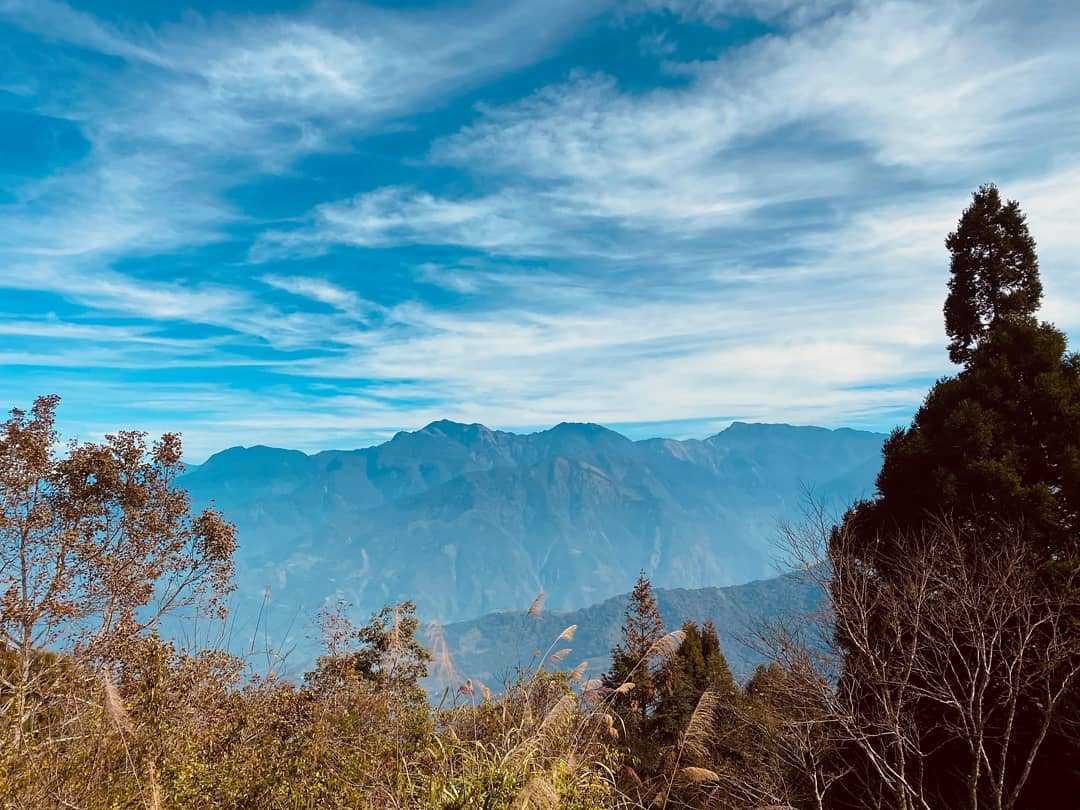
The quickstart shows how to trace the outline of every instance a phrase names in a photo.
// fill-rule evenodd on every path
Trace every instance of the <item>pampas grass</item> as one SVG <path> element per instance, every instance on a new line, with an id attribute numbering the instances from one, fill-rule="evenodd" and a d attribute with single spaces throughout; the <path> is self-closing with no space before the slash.
<path id="1" fill-rule="evenodd" d="M 650 799 L 678 791 L 709 781 L 703 734 L 711 709 L 708 699 L 699 703 L 686 733 L 660 771 L 643 772 L 645 787 L 634 796 L 618 791 L 635 733 L 614 703 L 640 688 L 640 676 L 608 685 L 598 678 L 586 679 L 585 660 L 568 672 L 551 671 L 567 662 L 578 627 L 570 624 L 555 635 L 542 666 L 521 671 L 495 694 L 478 680 L 458 678 L 440 624 L 426 625 L 426 645 L 432 654 L 429 672 L 447 687 L 442 702 L 433 707 L 411 680 L 369 676 L 386 671 L 411 650 L 415 628 L 403 613 L 386 611 L 380 659 L 356 667 L 346 645 L 324 661 L 327 676 L 298 683 L 281 678 L 224 679 L 214 667 L 227 665 L 228 656 L 218 653 L 197 660 L 175 652 L 166 642 L 151 639 L 112 669 L 85 668 L 74 682 L 83 692 L 71 698 L 69 715 L 59 712 L 48 755 L 49 778 L 12 805 L 34 809 L 56 806 L 190 810 L 212 806 L 235 810 L 386 807 L 409 810 L 431 807 L 551 808 L 640 810 L 642 790 Z M 639 665 L 647 667 L 671 654 L 683 635 L 676 631 L 652 645 Z M 534 617 L 542 608 L 542 596 L 535 600 Z M 674 772 L 665 766 L 678 757 Z"/>
<path id="2" fill-rule="evenodd" d="M 122 733 L 128 733 L 132 731 L 132 724 L 126 708 L 110 674 L 106 668 L 101 670 L 101 680 L 103 691 L 103 705 L 106 715 L 112 722 L 118 731 Z"/>
<path id="3" fill-rule="evenodd" d="M 553 810 L 559 806 L 559 795 L 545 776 L 535 776 L 527 784 L 524 789 L 520 792 L 513 805 L 514 810 Z"/>
<path id="4" fill-rule="evenodd" d="M 430 621 L 427 626 L 425 633 L 429 651 L 432 657 L 432 664 L 436 681 L 442 686 L 445 691 L 449 691 L 452 684 L 458 680 L 457 675 L 441 625 L 438 621 Z"/>
<path id="5" fill-rule="evenodd" d="M 679 629 L 666 634 L 651 645 L 642 662 L 654 667 L 659 666 L 667 662 L 679 648 L 685 638 L 685 631 Z"/>
<path id="6" fill-rule="evenodd" d="M 546 600 L 546 592 L 541 589 L 528 608 L 527 615 L 531 617 L 536 618 L 540 616 L 543 610 L 543 607 Z"/>
<path id="7" fill-rule="evenodd" d="M 701 695 L 686 727 L 680 736 L 676 751 L 674 763 L 665 792 L 664 805 L 666 805 L 676 778 L 681 777 L 693 782 L 719 781 L 719 776 L 711 770 L 694 766 L 680 767 L 684 758 L 701 761 L 707 761 L 709 754 L 707 746 L 712 733 L 719 701 L 716 693 L 707 689 Z"/>
<path id="8" fill-rule="evenodd" d="M 572 648 L 563 648 L 556 651 L 549 656 L 548 657 L 548 664 L 559 664 L 572 652 Z"/>
<path id="9" fill-rule="evenodd" d="M 707 743 L 712 733 L 715 722 L 717 708 L 719 703 L 717 695 L 713 690 L 705 690 L 700 697 L 688 724 L 681 737 L 680 744 L 680 753 L 684 753 L 703 761 L 708 757 Z"/>

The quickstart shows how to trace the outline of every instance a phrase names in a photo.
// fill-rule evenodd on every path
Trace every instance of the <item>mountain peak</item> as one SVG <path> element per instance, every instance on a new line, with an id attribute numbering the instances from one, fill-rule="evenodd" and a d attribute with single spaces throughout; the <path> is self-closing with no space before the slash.
<path id="1" fill-rule="evenodd" d="M 273 471 L 294 470 L 308 461 L 310 457 L 300 450 L 278 448 L 265 445 L 242 446 L 238 445 L 223 450 L 210 456 L 204 463 L 191 469 L 192 474 L 196 469 L 205 475 L 218 473 L 230 476 L 249 475 L 260 475 Z"/>
<path id="2" fill-rule="evenodd" d="M 479 429 L 488 430 L 484 425 L 477 423 L 463 423 L 447 419 L 440 419 L 431 422 L 416 432 L 430 433 L 457 434 L 462 433 L 470 429 L 475 430 Z"/>
<path id="3" fill-rule="evenodd" d="M 482 425 L 440 420 L 359 453 L 311 456 L 267 447 L 231 448 L 184 478 L 195 507 L 215 503 L 238 527 L 241 551 L 236 562 L 242 584 L 255 595 L 270 581 L 279 582 L 277 593 L 294 605 L 318 603 L 347 593 L 358 612 L 376 610 L 396 595 L 414 597 L 425 615 L 451 621 L 528 602 L 537 583 L 550 588 L 552 609 L 579 606 L 625 591 L 644 567 L 658 586 L 728 584 L 764 575 L 772 564 L 771 531 L 778 521 L 795 520 L 806 485 L 817 486 L 842 509 L 873 487 L 883 437 L 788 426 L 737 424 L 712 442 L 634 441 L 596 423 L 563 422 L 547 430 L 525 434 L 489 430 Z"/>
<path id="4" fill-rule="evenodd" d="M 448 439 L 459 443 L 466 444 L 474 443 L 478 440 L 488 442 L 493 435 L 493 431 L 481 423 L 463 423 L 445 419 L 441 419 L 430 423 L 416 432 L 418 434 Z"/>
<path id="5" fill-rule="evenodd" d="M 592 435 L 610 434 L 617 433 L 597 423 L 585 422 L 573 422 L 563 421 L 551 428 L 550 431 L 570 432 L 577 433 L 584 435 Z"/>
<path id="6" fill-rule="evenodd" d="M 249 446 L 237 445 L 224 449 L 211 455 L 201 467 L 216 462 L 235 460 L 243 457 L 259 459 L 289 457 L 297 458 L 308 456 L 303 451 L 292 449 L 280 448 L 259 444 Z"/>

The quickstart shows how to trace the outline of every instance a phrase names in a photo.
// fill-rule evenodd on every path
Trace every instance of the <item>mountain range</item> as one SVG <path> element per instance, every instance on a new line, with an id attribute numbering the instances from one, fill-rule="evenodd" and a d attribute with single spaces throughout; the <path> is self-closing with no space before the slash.
<path id="1" fill-rule="evenodd" d="M 180 481 L 198 507 L 213 503 L 238 527 L 236 634 L 252 633 L 256 614 L 265 632 L 297 634 L 323 605 L 341 600 L 359 620 L 387 603 L 412 599 L 423 621 L 458 622 L 526 606 L 543 589 L 551 610 L 577 610 L 629 591 L 642 569 L 658 588 L 711 588 L 748 582 L 776 574 L 774 543 L 779 522 L 797 519 L 808 491 L 838 510 L 872 491 L 885 436 L 864 431 L 739 422 L 703 440 L 650 439 L 637 441 L 595 424 L 565 423 L 530 435 L 493 430 L 481 425 L 440 421 L 369 448 L 311 454 L 262 446 L 230 448 L 189 469 Z"/>

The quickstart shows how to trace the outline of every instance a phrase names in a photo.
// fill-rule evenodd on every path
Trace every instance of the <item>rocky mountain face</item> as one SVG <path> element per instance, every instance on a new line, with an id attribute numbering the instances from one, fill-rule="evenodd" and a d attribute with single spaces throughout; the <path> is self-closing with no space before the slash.
<path id="1" fill-rule="evenodd" d="M 230 448 L 192 469 L 180 480 L 198 506 L 214 502 L 239 528 L 236 634 L 249 632 L 267 587 L 272 595 L 261 620 L 278 626 L 305 626 L 322 604 L 342 600 L 361 618 L 388 602 L 414 599 L 422 618 L 453 622 L 526 606 L 540 589 L 546 590 L 551 610 L 577 609 L 628 591 L 642 569 L 658 588 L 696 588 L 743 583 L 774 574 L 777 523 L 797 517 L 808 489 L 838 509 L 872 491 L 884 436 L 855 430 L 737 423 L 707 440 L 633 440 L 594 424 L 564 424 L 528 436 L 442 420 L 371 448 L 313 454 L 266 447 Z"/>

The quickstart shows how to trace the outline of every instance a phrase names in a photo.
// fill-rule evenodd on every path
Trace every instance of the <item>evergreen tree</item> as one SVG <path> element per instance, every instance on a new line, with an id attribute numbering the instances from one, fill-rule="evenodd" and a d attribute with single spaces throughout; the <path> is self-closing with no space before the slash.
<path id="1" fill-rule="evenodd" d="M 965 364 L 959 375 L 939 381 L 932 389 L 908 429 L 895 431 L 887 442 L 875 498 L 858 506 L 849 517 L 861 544 L 872 549 L 871 538 L 887 533 L 894 538 L 944 514 L 965 524 L 977 521 L 983 537 L 993 538 L 993 524 L 1023 524 L 1031 540 L 1054 554 L 1075 554 L 1080 537 L 1080 357 L 1067 351 L 1065 335 L 1051 325 L 1038 322 L 1032 314 L 1041 294 L 1037 260 L 1024 216 L 1014 200 L 1003 206 L 994 186 L 982 187 L 947 242 L 952 254 L 952 279 L 945 309 L 951 356 Z"/>
<path id="2" fill-rule="evenodd" d="M 639 768 L 652 762 L 656 749 L 652 736 L 652 718 L 658 702 L 658 677 L 650 668 L 649 653 L 665 634 L 665 628 L 648 578 L 642 570 L 631 594 L 626 610 L 620 642 L 613 648 L 611 670 L 602 678 L 606 687 L 616 690 L 627 683 L 635 684 L 629 692 L 613 695 L 612 708 L 621 719 L 627 748 L 634 766 Z"/>
<path id="3" fill-rule="evenodd" d="M 669 744 L 676 739 L 685 727 L 702 694 L 708 689 L 719 697 L 718 718 L 726 718 L 729 714 L 737 689 L 734 678 L 722 653 L 715 627 L 710 621 L 700 627 L 691 621 L 682 626 L 684 637 L 677 651 L 665 665 L 660 678 L 660 695 L 655 715 L 655 732 L 659 740 Z"/>
<path id="4" fill-rule="evenodd" d="M 945 311 L 950 357 L 963 366 L 958 374 L 935 383 L 909 428 L 896 430 L 886 443 L 875 498 L 856 505 L 845 518 L 844 530 L 834 533 L 832 553 L 853 556 L 884 583 L 895 577 L 892 567 L 935 521 L 947 519 L 980 548 L 993 548 L 1018 526 L 1026 543 L 1045 561 L 1044 587 L 1055 588 L 1055 571 L 1075 563 L 1080 555 L 1080 357 L 1068 352 L 1064 333 L 1034 317 L 1042 292 L 1035 247 L 1017 202 L 1003 204 L 994 186 L 981 187 L 946 243 L 951 252 L 951 277 Z M 1080 753 L 1064 735 L 1052 735 L 1042 748 L 1021 806 L 1043 806 L 1053 795 L 1038 792 L 1057 778 L 1071 780 L 1069 790 L 1080 791 L 1080 773 L 1064 765 Z M 940 792 L 949 796 L 950 758 L 967 755 L 940 743 L 930 775 L 941 774 Z M 924 719 L 928 726 L 940 720 L 940 707 L 927 706 Z M 1038 733 L 1036 729 L 1016 728 L 1017 738 Z M 1068 699 L 1080 708 L 1080 694 Z"/>
<path id="5" fill-rule="evenodd" d="M 642 718 L 654 707 L 656 696 L 656 680 L 649 668 L 647 658 L 656 643 L 664 637 L 666 631 L 648 578 L 642 570 L 631 594 L 625 613 L 621 641 L 612 651 L 612 669 L 605 677 L 605 683 L 611 688 L 617 688 L 627 680 L 635 684 L 630 702 L 637 705 Z"/>
<path id="6" fill-rule="evenodd" d="M 1026 218 L 1014 200 L 1003 205 L 997 188 L 991 184 L 982 186 L 973 196 L 973 202 L 963 213 L 957 230 L 948 236 L 946 243 L 951 255 L 951 279 L 944 309 L 946 330 L 950 338 L 949 351 L 953 362 L 967 362 L 980 341 L 1002 318 L 1032 316 L 1040 303 L 1042 292 L 1034 241 L 1027 228 Z"/>
<path id="7" fill-rule="evenodd" d="M 702 656 L 704 661 L 707 684 L 721 695 L 734 695 L 737 690 L 735 679 L 723 654 L 717 631 L 713 622 L 709 620 L 702 625 Z"/>

